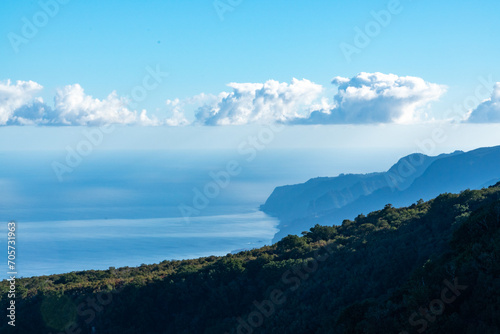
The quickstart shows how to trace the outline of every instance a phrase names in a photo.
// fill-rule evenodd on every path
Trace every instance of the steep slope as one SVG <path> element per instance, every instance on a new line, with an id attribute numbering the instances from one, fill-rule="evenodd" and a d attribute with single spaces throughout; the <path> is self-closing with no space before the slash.
<path id="1" fill-rule="evenodd" d="M 411 185 L 404 188 L 398 186 L 398 181 L 408 183 L 411 178 L 402 180 L 397 178 L 403 174 L 390 174 L 390 180 L 397 180 L 393 182 L 387 182 L 385 187 L 380 188 L 365 196 L 361 196 L 354 201 L 340 208 L 333 208 L 309 215 L 297 218 L 280 219 L 280 231 L 275 235 L 274 242 L 289 234 L 299 234 L 317 223 L 321 224 L 327 221 L 336 221 L 339 225 L 345 218 L 352 219 L 361 213 L 365 214 L 389 203 L 395 206 L 402 206 L 409 205 L 421 199 L 429 199 L 446 192 L 456 192 L 462 189 L 478 189 L 496 183 L 500 178 L 500 146 L 488 148 L 482 148 L 464 153 L 462 152 L 449 155 L 443 155 L 431 162 L 419 176 L 411 180 Z"/>
<path id="2" fill-rule="evenodd" d="M 337 177 L 332 178 L 326 177 L 315 178 L 310 180 L 303 184 L 284 186 L 276 188 L 268 199 L 265 204 L 261 206 L 261 210 L 271 215 L 276 216 L 282 219 L 296 218 L 315 213 L 315 205 L 330 208 L 339 208 L 353 201 L 363 195 L 367 195 L 380 188 L 386 185 L 386 181 L 382 172 L 372 174 L 342 174 Z M 322 199 L 322 196 L 327 196 L 327 199 Z M 319 202 L 315 203 L 318 198 Z"/>
<path id="3" fill-rule="evenodd" d="M 421 154 L 412 154 L 402 158 L 386 172 L 366 174 L 342 174 L 336 177 L 321 177 L 312 179 L 303 184 L 291 185 L 277 187 L 261 207 L 262 211 L 284 220 L 300 218 L 306 216 L 319 214 L 323 211 L 340 208 L 363 196 L 367 196 L 379 189 L 387 187 L 403 190 L 410 186 L 415 179 L 422 175 L 433 162 L 450 156 L 462 154 L 463 152 L 457 151 L 451 154 L 444 154 L 432 157 Z"/>

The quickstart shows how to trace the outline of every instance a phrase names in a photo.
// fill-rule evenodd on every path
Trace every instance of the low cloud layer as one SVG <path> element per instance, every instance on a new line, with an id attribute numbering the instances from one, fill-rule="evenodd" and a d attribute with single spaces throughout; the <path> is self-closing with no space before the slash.
<path id="1" fill-rule="evenodd" d="M 301 112 L 307 111 L 313 107 L 313 102 L 318 99 L 323 90 L 322 86 L 305 79 L 301 80 L 293 79 L 291 83 L 281 83 L 274 80 L 270 80 L 264 83 L 232 83 L 228 85 L 234 91 L 220 93 L 214 102 L 205 105 L 197 109 L 195 115 L 198 122 L 205 125 L 240 125 L 254 123 L 286 122 L 292 119 L 299 117 Z"/>
<path id="2" fill-rule="evenodd" d="M 431 120 L 432 116 L 428 114 L 429 104 L 438 99 L 447 91 L 445 86 L 429 82 L 417 77 L 378 73 L 363 73 L 350 78 L 337 77 L 331 82 L 338 87 L 337 93 L 331 98 L 326 97 L 324 87 L 306 79 L 294 79 L 289 83 L 272 80 L 262 83 L 232 83 L 227 86 L 232 90 L 223 92 L 217 95 L 201 94 L 185 100 L 167 100 L 164 107 L 172 116 L 162 119 L 148 115 L 145 110 L 139 111 L 131 109 L 132 101 L 113 92 L 103 99 L 98 99 L 86 94 L 83 88 L 78 84 L 65 86 L 57 90 L 51 107 L 39 97 L 43 87 L 34 81 L 0 82 L 0 125 L 95 126 L 110 124 L 150 126 L 162 125 L 169 126 L 182 126 L 193 124 L 214 126 L 231 125 L 260 124 L 276 122 L 286 124 L 368 124 L 389 123 L 408 124 Z M 500 83 L 497 84 L 491 99 L 485 101 L 470 113 L 468 121 L 477 123 L 500 122 Z M 184 114 L 191 114 L 192 121 L 188 120 Z"/>
<path id="3" fill-rule="evenodd" d="M 14 85 L 10 81 L 0 82 L 0 125 L 53 125 L 82 126 L 97 126 L 106 124 L 143 125 L 161 125 L 160 121 L 154 117 L 148 117 L 145 110 L 138 112 L 129 109 L 127 100 L 118 96 L 114 92 L 104 99 L 100 100 L 86 94 L 81 86 L 77 84 L 66 86 L 58 90 L 54 99 L 54 107 L 50 107 L 40 98 L 36 96 L 44 87 L 32 81 L 17 81 Z"/>
<path id="4" fill-rule="evenodd" d="M 412 123 L 430 119 L 425 110 L 430 102 L 437 100 L 446 92 L 446 86 L 427 82 L 421 78 L 408 76 L 402 77 L 393 74 L 373 73 L 363 73 L 351 78 L 335 77 L 332 83 L 338 86 L 338 91 L 331 103 L 325 97 L 321 98 L 323 87 L 305 79 L 299 80 L 295 79 L 289 84 L 271 80 L 263 84 L 255 83 L 238 84 L 234 83 L 229 85 L 234 91 L 219 94 L 218 99 L 199 108 L 196 113 L 197 122 L 207 125 L 227 125 L 278 122 L 288 124 L 361 124 L 384 123 Z"/>
<path id="5" fill-rule="evenodd" d="M 79 84 L 64 87 L 63 89 L 58 90 L 55 99 L 54 108 L 57 112 L 56 117 L 50 120 L 58 124 L 69 125 L 85 125 L 118 124 L 133 124 L 142 122 L 141 117 L 136 111 L 132 111 L 127 108 L 127 101 L 123 98 L 118 97 L 116 93 L 112 93 L 103 100 L 96 99 L 86 95 L 83 89 Z M 144 120 L 146 123 L 154 123 L 155 121 L 145 117 Z"/>
<path id="6" fill-rule="evenodd" d="M 32 81 L 18 81 L 14 84 L 9 80 L 0 83 L 0 125 L 5 125 L 12 122 L 23 124 L 30 124 L 37 116 L 43 102 L 41 99 L 35 99 L 35 95 L 41 91 L 43 87 L 40 85 Z"/>
<path id="7" fill-rule="evenodd" d="M 292 123 L 299 124 L 352 124 L 387 123 L 412 123 L 424 120 L 428 118 L 425 112 L 425 107 L 432 101 L 439 99 L 446 91 L 445 86 L 427 82 L 420 78 L 408 76 L 402 77 L 393 74 L 373 73 L 367 73 L 363 72 L 352 78 L 335 77 L 332 83 L 338 86 L 338 92 L 334 97 L 334 108 L 328 109 L 316 110 L 306 117 L 293 120 Z"/>
<path id="8" fill-rule="evenodd" d="M 491 98 L 487 100 L 482 102 L 476 109 L 472 110 L 466 122 L 473 123 L 500 123 L 500 82 L 497 82 L 494 87 Z"/>

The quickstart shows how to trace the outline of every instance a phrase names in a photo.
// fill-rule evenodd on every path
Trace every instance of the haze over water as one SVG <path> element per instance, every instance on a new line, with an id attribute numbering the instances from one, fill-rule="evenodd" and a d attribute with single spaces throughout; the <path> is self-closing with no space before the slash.
<path id="1" fill-rule="evenodd" d="M 334 176 L 344 172 L 364 172 L 385 170 L 400 157 L 401 152 L 388 152 L 333 150 L 300 151 L 276 150 L 260 152 L 254 161 L 249 161 L 234 151 L 193 151 L 100 151 L 88 156 L 70 173 L 65 174 L 61 183 L 51 167 L 53 161 L 64 162 L 65 156 L 60 153 L 44 152 L 0 153 L 2 160 L 10 163 L 0 165 L 0 194 L 2 198 L 0 213 L 3 221 L 14 220 L 18 221 L 18 268 L 20 276 L 42 275 L 80 270 L 149 264 L 172 259 L 185 259 L 213 255 L 223 255 L 235 250 L 259 247 L 270 243 L 276 230 L 277 220 L 258 211 L 258 207 L 266 200 L 276 186 L 301 182 L 316 176 Z M 230 179 L 228 186 L 220 190 L 219 195 L 209 200 L 209 204 L 187 219 L 180 214 L 179 205 L 193 207 L 194 188 L 203 192 L 205 184 L 213 181 L 211 175 L 225 170 L 227 162 L 232 160 L 238 162 L 242 172 Z"/>

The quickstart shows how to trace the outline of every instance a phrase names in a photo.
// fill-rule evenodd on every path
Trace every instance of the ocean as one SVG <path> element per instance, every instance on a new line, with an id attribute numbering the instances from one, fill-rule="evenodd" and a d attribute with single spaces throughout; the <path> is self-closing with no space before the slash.
<path id="1" fill-rule="evenodd" d="M 368 172 L 385 170 L 400 157 L 399 152 L 353 152 L 346 150 L 275 150 L 259 152 L 253 160 L 232 151 L 169 150 L 165 151 L 97 151 L 78 162 L 68 160 L 67 152 L 44 151 L 0 152 L 0 221 L 4 222 L 0 228 L 0 248 L 7 249 L 7 221 L 17 221 L 16 242 L 16 264 L 19 277 L 64 273 L 74 271 L 157 263 L 165 260 L 194 258 L 213 255 L 223 255 L 238 250 L 255 248 L 271 243 L 278 221 L 257 210 L 277 186 L 304 182 L 313 177 L 322 176 L 334 176 L 344 172 Z M 6 278 L 7 269 L 0 271 L 0 278 Z"/>

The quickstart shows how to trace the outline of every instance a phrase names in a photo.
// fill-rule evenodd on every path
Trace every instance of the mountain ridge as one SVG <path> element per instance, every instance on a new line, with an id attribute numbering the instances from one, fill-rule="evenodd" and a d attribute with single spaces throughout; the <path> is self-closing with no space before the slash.
<path id="1" fill-rule="evenodd" d="M 343 219 L 352 219 L 359 214 L 369 212 L 390 203 L 397 206 L 409 205 L 420 199 L 430 199 L 441 193 L 456 192 L 466 188 L 479 189 L 496 183 L 500 178 L 500 146 L 475 149 L 467 152 L 460 151 L 431 157 L 421 154 L 411 154 L 400 159 L 387 172 L 366 174 L 352 174 L 351 178 L 358 178 L 356 183 L 353 179 L 350 187 L 342 189 L 332 189 L 320 195 L 321 191 L 328 187 L 328 182 L 334 183 L 336 178 L 342 178 L 345 173 L 336 177 L 323 179 L 323 185 L 316 177 L 316 194 L 309 189 L 309 193 L 300 192 L 303 184 L 289 186 L 284 188 L 277 187 L 269 197 L 265 204 L 260 207 L 262 211 L 278 218 L 280 222 L 278 227 L 280 231 L 275 235 L 274 242 L 289 234 L 299 234 L 315 224 L 333 220 L 340 224 Z M 364 191 L 362 186 L 367 185 L 366 178 L 370 179 L 376 186 Z M 278 205 L 283 197 L 287 206 L 283 208 Z M 331 205 L 341 203 L 337 198 L 348 199 L 339 205 Z M 357 191 L 355 195 L 349 197 L 353 189 Z M 305 201 L 308 203 L 307 209 L 303 210 Z M 292 195 L 285 193 L 292 190 Z"/>

